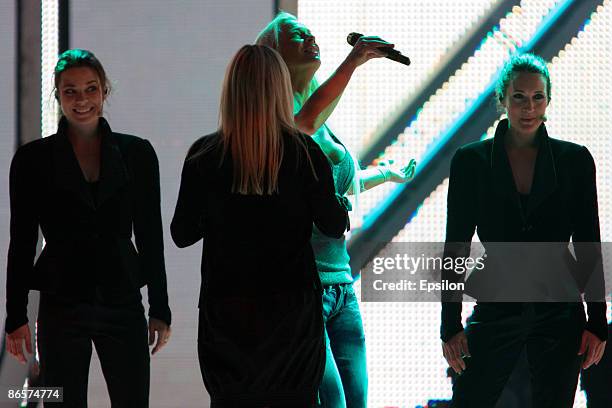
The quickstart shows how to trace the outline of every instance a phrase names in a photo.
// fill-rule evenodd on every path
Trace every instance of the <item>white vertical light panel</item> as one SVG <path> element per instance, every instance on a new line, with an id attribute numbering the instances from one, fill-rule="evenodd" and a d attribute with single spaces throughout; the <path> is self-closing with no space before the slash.
<path id="1" fill-rule="evenodd" d="M 58 38 L 59 25 L 58 0 L 42 0 L 41 5 L 41 112 L 41 134 L 44 138 L 56 132 L 57 126 L 59 107 L 53 95 L 53 72 L 58 56 L 59 44 L 58 46 L 59 36 Z"/>

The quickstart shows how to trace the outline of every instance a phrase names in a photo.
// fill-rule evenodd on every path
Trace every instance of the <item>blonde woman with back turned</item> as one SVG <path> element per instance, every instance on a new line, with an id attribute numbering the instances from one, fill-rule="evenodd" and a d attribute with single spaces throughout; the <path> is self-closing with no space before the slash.
<path id="1" fill-rule="evenodd" d="M 246 45 L 239 50 L 228 66 L 222 92 L 219 130 L 196 141 L 190 149 L 184 164 L 178 200 L 171 228 L 173 240 L 181 249 L 204 239 L 201 269 L 202 277 L 199 305 L 198 351 L 202 376 L 214 407 L 310 407 L 315 405 L 317 387 L 323 374 L 325 359 L 322 313 L 321 288 L 310 243 L 313 222 L 319 229 L 332 236 L 340 237 L 347 227 L 347 211 L 335 194 L 330 166 L 318 145 L 294 128 L 291 85 L 288 69 L 277 52 L 266 46 Z"/>

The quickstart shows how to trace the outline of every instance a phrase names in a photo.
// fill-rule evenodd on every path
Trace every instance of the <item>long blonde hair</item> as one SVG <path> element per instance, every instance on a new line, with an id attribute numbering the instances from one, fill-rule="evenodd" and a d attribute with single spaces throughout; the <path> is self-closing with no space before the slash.
<path id="1" fill-rule="evenodd" d="M 220 108 L 220 129 L 223 143 L 223 158 L 230 151 L 232 157 L 234 174 L 232 191 L 242 194 L 270 195 L 278 191 L 278 176 L 283 156 L 283 132 L 296 133 L 293 114 L 292 91 L 289 71 L 281 56 L 272 48 L 260 45 L 245 45 L 234 56 L 227 68 L 222 89 Z"/>

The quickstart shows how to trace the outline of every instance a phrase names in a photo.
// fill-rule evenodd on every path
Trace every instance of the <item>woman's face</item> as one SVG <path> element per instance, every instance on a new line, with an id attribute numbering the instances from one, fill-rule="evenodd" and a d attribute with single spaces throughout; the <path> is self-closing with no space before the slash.
<path id="1" fill-rule="evenodd" d="M 319 48 L 315 41 L 315 37 L 311 33 L 309 29 L 300 23 L 288 23 L 283 25 L 279 37 L 279 46 L 278 50 L 288 67 L 293 70 L 301 67 L 310 68 L 314 65 L 317 69 L 321 63 L 320 61 Z"/>
<path id="2" fill-rule="evenodd" d="M 535 133 L 542 123 L 548 103 L 545 79 L 541 74 L 521 72 L 517 74 L 513 81 L 512 80 L 508 86 L 503 104 L 505 106 L 510 124 L 510 127 L 522 134 L 530 135 Z"/>
<path id="3" fill-rule="evenodd" d="M 78 127 L 89 126 L 97 126 L 98 119 L 102 114 L 103 106 L 105 95 L 104 89 L 95 70 L 89 67 L 72 67 L 61 73 L 60 81 L 58 89 L 60 104 L 63 113 L 70 124 Z"/>

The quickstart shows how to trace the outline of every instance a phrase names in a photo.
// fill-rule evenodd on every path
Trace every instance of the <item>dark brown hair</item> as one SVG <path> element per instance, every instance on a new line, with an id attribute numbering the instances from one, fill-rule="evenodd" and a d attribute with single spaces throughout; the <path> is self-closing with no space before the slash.
<path id="1" fill-rule="evenodd" d="M 102 65 L 95 55 L 91 51 L 82 49 L 70 49 L 61 54 L 55 67 L 54 72 L 55 97 L 59 102 L 59 95 L 57 90 L 60 83 L 62 73 L 70 68 L 79 67 L 88 67 L 94 70 L 98 76 L 101 84 L 104 90 L 104 95 L 109 95 L 111 88 L 111 86 L 104 69 Z"/>

